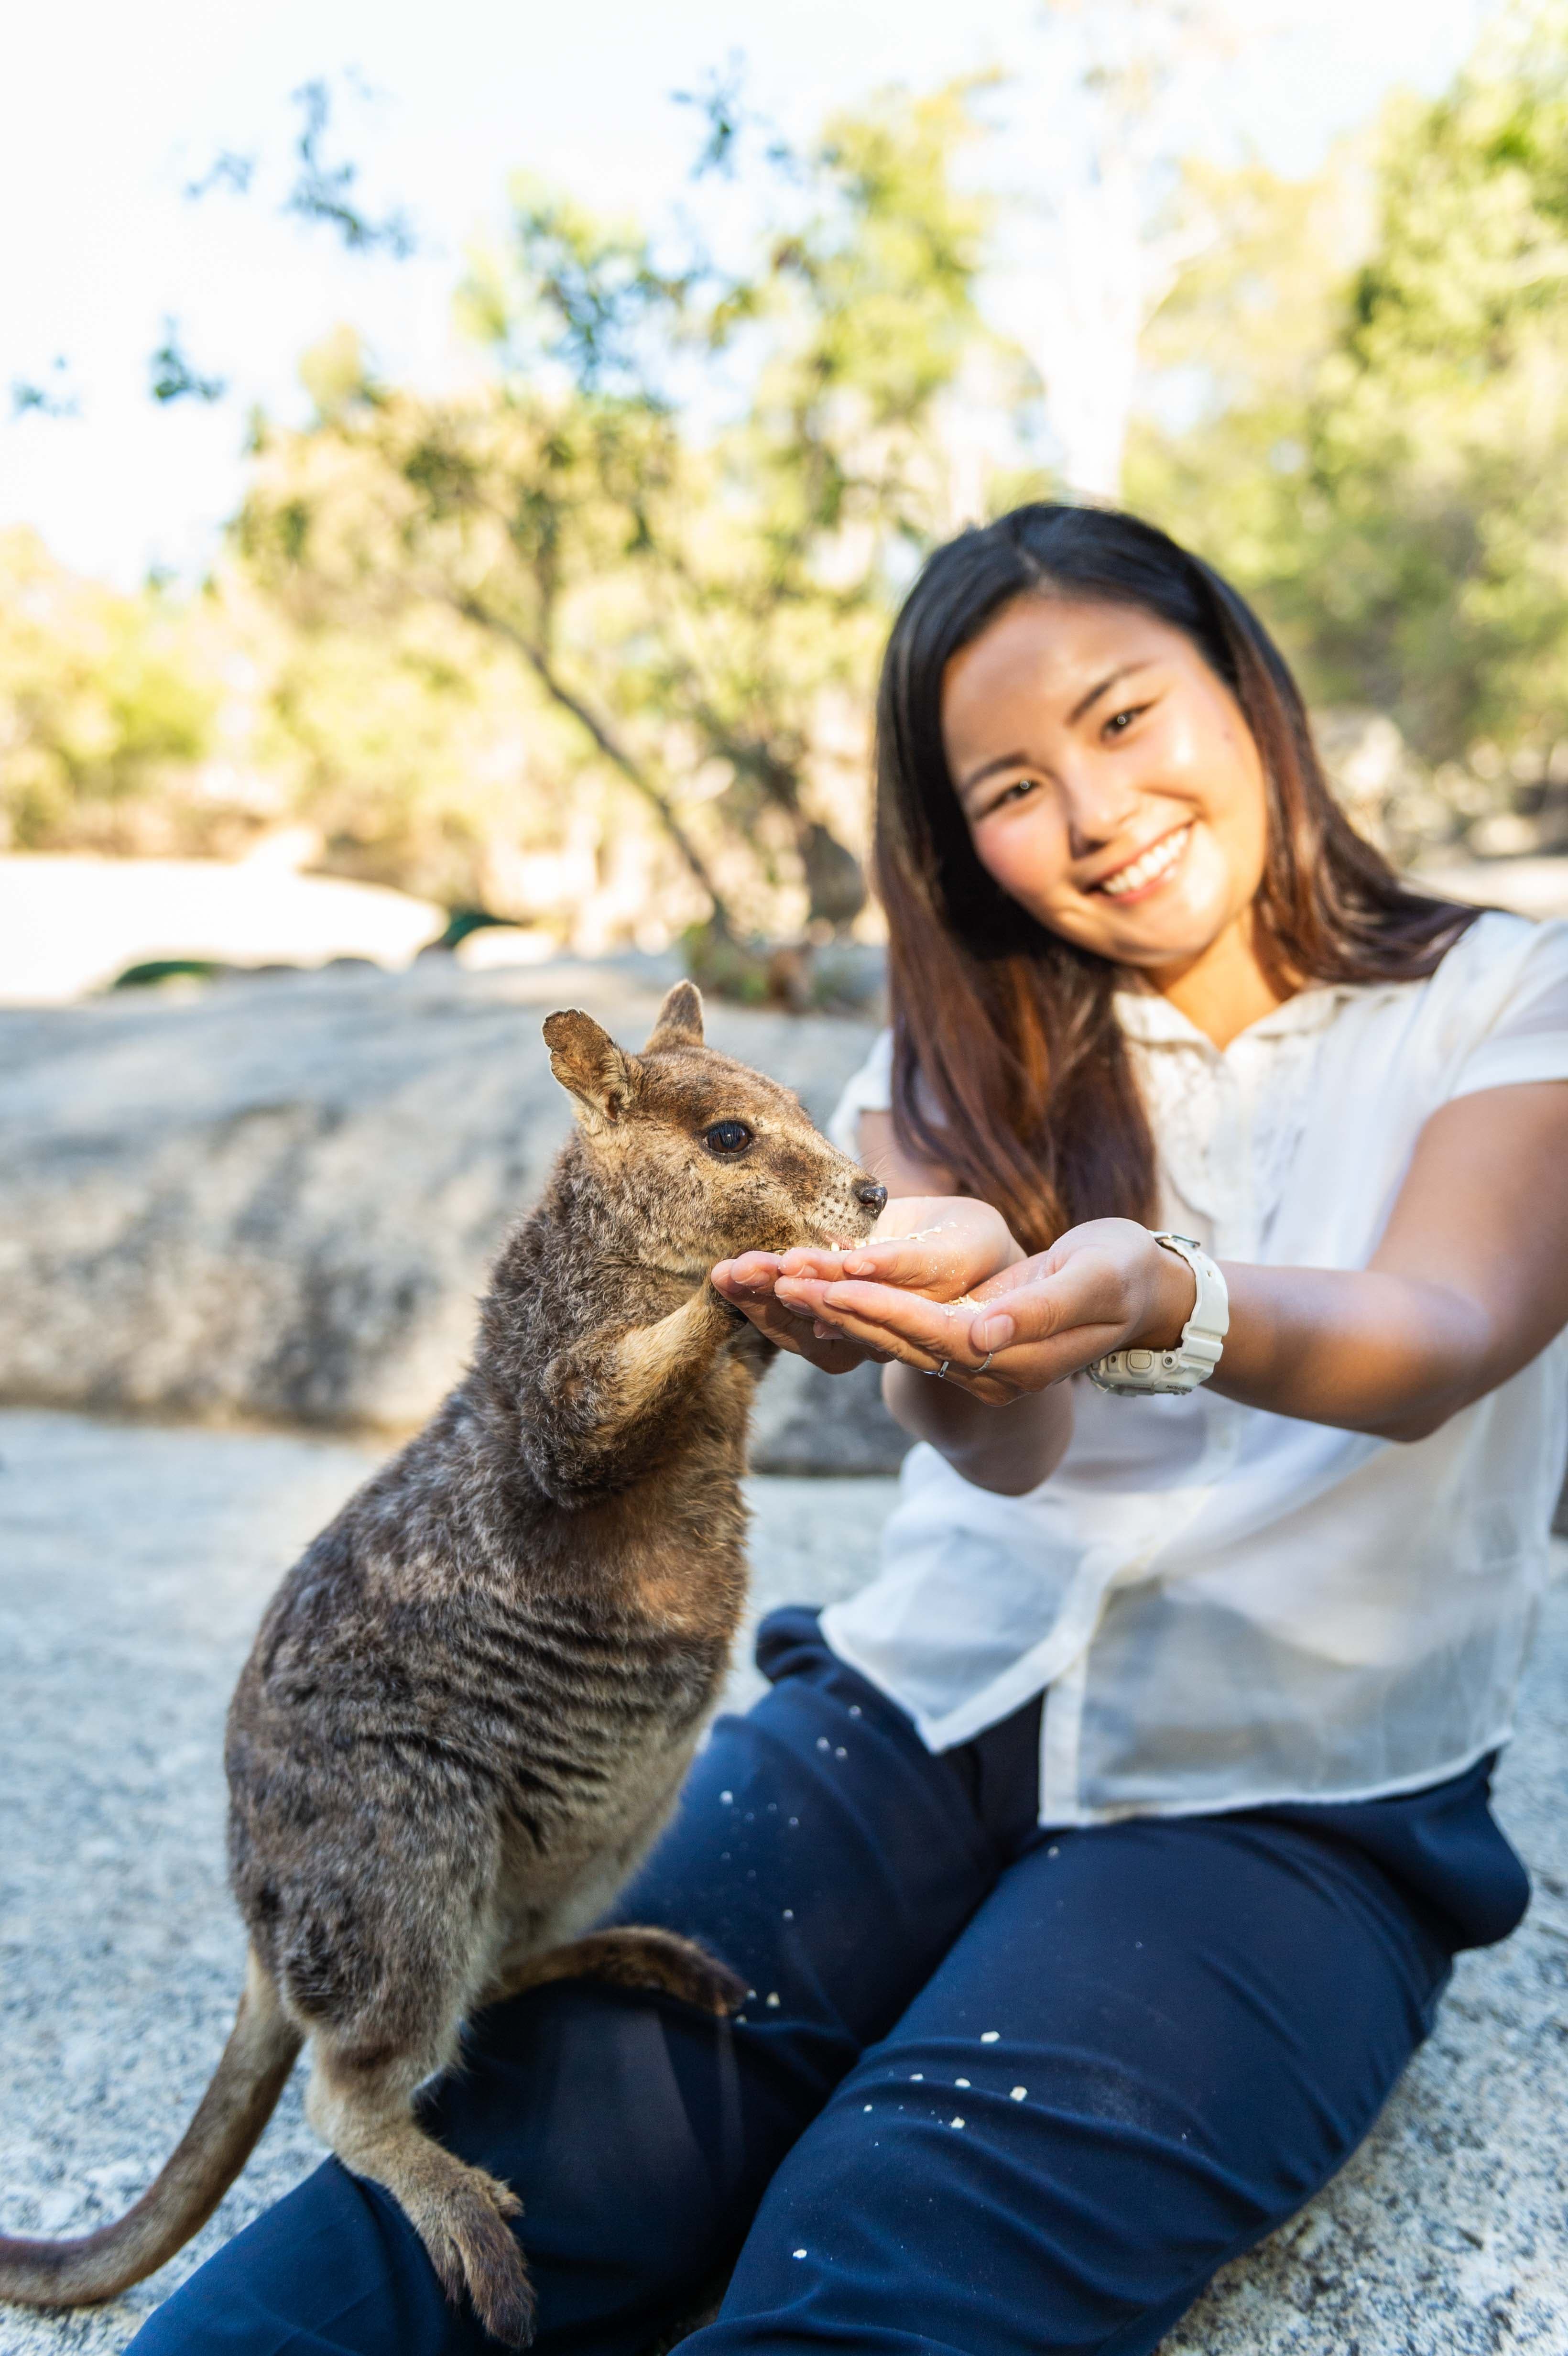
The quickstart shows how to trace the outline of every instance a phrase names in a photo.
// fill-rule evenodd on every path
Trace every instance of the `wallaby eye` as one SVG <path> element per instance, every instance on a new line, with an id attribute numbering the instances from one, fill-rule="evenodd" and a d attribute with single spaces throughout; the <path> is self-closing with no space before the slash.
<path id="1" fill-rule="evenodd" d="M 704 1142 L 715 1155 L 732 1157 L 744 1152 L 753 1141 L 753 1132 L 745 1123 L 733 1119 L 718 1121 L 704 1132 Z"/>

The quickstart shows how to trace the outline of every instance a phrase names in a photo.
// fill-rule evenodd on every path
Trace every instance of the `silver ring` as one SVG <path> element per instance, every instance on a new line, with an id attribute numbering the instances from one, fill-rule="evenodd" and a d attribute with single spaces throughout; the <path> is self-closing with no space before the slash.
<path id="1" fill-rule="evenodd" d="M 984 1374 L 988 1367 L 995 1354 L 994 1351 L 988 1351 L 981 1364 L 971 1371 L 976 1376 Z"/>
<path id="2" fill-rule="evenodd" d="M 944 1358 L 934 1370 L 935 1378 L 939 1380 L 944 1378 L 948 1371 L 951 1361 Z"/>

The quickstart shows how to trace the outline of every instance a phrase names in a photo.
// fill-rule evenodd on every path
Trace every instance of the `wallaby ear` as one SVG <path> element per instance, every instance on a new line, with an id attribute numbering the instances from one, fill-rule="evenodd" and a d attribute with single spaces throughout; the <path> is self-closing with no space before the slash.
<path id="1" fill-rule="evenodd" d="M 551 1012 L 542 1026 L 556 1079 L 576 1098 L 576 1111 L 586 1127 L 592 1129 L 621 1119 L 635 1092 L 636 1081 L 632 1061 L 601 1026 L 581 1009 Z"/>
<path id="2" fill-rule="evenodd" d="M 682 980 L 667 992 L 644 1050 L 645 1054 L 681 1044 L 699 1045 L 704 1042 L 702 996 L 690 980 Z"/>

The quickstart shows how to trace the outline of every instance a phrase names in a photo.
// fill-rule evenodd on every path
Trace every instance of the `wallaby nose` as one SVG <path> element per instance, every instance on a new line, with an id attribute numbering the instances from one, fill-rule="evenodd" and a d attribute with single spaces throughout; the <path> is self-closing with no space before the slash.
<path id="1" fill-rule="evenodd" d="M 888 1188 L 880 1183 L 868 1180 L 858 1183 L 853 1191 L 856 1200 L 874 1214 L 879 1214 L 885 1205 L 888 1199 Z"/>

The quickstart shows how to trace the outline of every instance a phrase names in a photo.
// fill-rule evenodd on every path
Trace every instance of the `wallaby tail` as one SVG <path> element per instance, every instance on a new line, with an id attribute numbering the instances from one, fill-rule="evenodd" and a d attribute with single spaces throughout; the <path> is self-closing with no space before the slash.
<path id="1" fill-rule="evenodd" d="M 150 2189 L 119 2222 L 78 2240 L 54 2241 L 0 2237 L 0 2300 L 46 2307 L 85 2306 L 112 2297 L 160 2267 L 198 2231 L 240 2172 L 278 2102 L 304 2040 L 283 2011 L 273 1980 L 252 1955 L 234 2025 L 217 2070 L 183 2138 Z"/>

